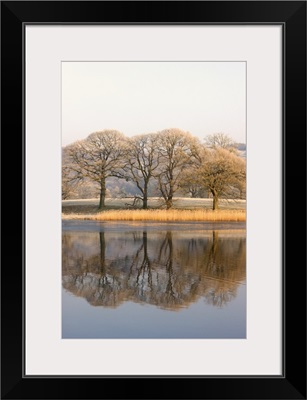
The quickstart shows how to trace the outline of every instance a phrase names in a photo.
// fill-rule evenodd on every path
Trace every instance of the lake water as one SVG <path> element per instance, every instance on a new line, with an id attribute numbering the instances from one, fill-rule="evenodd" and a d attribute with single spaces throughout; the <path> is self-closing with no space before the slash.
<path id="1" fill-rule="evenodd" d="M 105 223 L 89 221 L 63 221 L 62 244 L 62 338 L 69 338 L 188 338 L 246 338 L 246 232 L 244 223 L 175 223 L 171 224 L 159 223 Z"/>

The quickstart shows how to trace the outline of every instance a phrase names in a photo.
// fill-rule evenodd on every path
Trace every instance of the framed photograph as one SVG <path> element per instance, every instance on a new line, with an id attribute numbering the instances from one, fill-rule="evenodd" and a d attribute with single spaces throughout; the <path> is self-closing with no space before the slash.
<path id="1" fill-rule="evenodd" d="M 102 2 L 32 2 L 2 1 L 1 6 L 1 46 L 3 194 L 2 219 L 4 223 L 2 254 L 1 395 L 3 399 L 187 398 L 220 399 L 306 399 L 306 256 L 305 252 L 306 190 L 306 1 Z M 22 225 L 22 243 L 18 256 L 10 241 L 14 236 L 14 217 Z M 20 182 L 15 182 L 12 154 L 22 172 Z M 20 188 L 20 198 L 11 188 Z"/>

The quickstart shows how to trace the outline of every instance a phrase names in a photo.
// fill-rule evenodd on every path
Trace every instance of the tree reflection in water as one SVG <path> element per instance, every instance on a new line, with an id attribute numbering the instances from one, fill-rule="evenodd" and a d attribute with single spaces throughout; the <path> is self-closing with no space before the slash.
<path id="1" fill-rule="evenodd" d="M 245 230 L 239 231 L 220 230 L 187 232 L 178 230 L 152 231 L 144 229 L 143 232 L 136 231 L 110 232 L 89 232 L 63 231 L 62 279 L 63 287 L 75 295 L 83 297 L 93 306 L 116 307 L 126 301 L 130 301 L 154 305 L 163 309 L 177 310 L 188 306 L 202 297 L 206 302 L 215 306 L 222 307 L 236 296 L 237 286 L 245 283 L 246 273 L 246 247 Z"/>

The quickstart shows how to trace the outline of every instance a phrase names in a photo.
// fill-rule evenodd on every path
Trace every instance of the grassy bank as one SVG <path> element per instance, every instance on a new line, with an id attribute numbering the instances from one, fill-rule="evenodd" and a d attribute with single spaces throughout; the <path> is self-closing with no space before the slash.
<path id="1" fill-rule="evenodd" d="M 90 220 L 103 221 L 154 221 L 158 222 L 177 221 L 235 221 L 245 221 L 246 215 L 246 204 L 245 200 L 229 200 L 221 199 L 219 203 L 219 210 L 215 211 L 212 210 L 212 199 L 208 199 L 176 197 L 174 200 L 174 207 L 170 210 L 163 209 L 163 202 L 158 198 L 150 198 L 148 202 L 149 210 L 143 210 L 139 208 L 132 208 L 132 198 L 106 199 L 106 206 L 104 211 L 98 212 L 98 199 L 75 199 L 62 201 L 62 219 L 69 219 Z"/>
<path id="2" fill-rule="evenodd" d="M 107 221 L 159 221 L 164 222 L 173 221 L 171 222 L 180 221 L 205 221 L 222 222 L 231 221 L 244 222 L 246 218 L 246 214 L 245 210 L 215 210 L 217 211 L 209 210 L 179 210 L 176 209 L 172 210 L 109 210 L 94 214 L 62 214 L 63 219 L 79 219 L 84 220 Z"/>

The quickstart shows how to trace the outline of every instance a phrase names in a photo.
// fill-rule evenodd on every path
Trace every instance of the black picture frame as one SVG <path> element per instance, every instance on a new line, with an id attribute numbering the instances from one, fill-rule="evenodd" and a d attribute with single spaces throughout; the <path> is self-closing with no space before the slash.
<path id="1" fill-rule="evenodd" d="M 1 1 L 1 93 L 2 203 L 1 328 L 1 399 L 160 399 L 164 398 L 185 399 L 306 399 L 306 163 L 306 1 L 169 1 L 164 2 L 72 1 Z M 23 375 L 24 357 L 24 320 L 25 216 L 25 178 L 24 89 L 23 73 L 24 57 L 23 28 L 25 24 L 33 23 L 48 24 L 94 23 L 111 24 L 123 24 L 282 24 L 284 33 L 283 98 L 284 111 L 283 134 L 283 279 L 284 286 L 283 307 L 284 320 L 283 343 L 283 376 L 231 376 L 227 377 L 211 376 L 153 376 L 122 376 L 108 377 L 48 376 L 28 377 Z M 21 234 L 21 241 L 16 239 L 17 233 Z M 298 233 L 301 225 L 304 233 Z M 17 245 L 20 252 L 14 251 Z"/>

